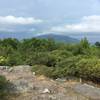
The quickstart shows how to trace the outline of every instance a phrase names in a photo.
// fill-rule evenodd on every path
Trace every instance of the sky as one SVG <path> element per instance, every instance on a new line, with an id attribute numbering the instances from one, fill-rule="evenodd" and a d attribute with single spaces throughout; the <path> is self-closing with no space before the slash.
<path id="1" fill-rule="evenodd" d="M 40 34 L 53 32 L 54 33 L 64 34 L 71 33 L 89 33 L 87 32 L 96 33 L 100 33 L 100 0 L 0 0 L 0 31 L 9 32 L 30 32 L 34 34 Z"/>

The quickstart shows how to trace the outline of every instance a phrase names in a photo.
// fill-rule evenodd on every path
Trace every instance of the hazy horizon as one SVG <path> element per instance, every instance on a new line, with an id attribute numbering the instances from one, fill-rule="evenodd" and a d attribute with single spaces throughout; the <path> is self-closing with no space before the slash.
<path id="1" fill-rule="evenodd" d="M 24 39 L 24 36 L 29 37 L 31 37 L 38 34 L 56 33 L 63 34 L 79 39 L 82 37 L 86 37 L 90 40 L 88 41 L 99 41 L 100 28 L 100 0 L 83 0 L 85 1 L 77 0 L 28 0 L 30 1 L 26 0 L 0 0 L 0 38 L 2 38 L 2 36 L 7 37 L 9 34 L 6 35 L 5 33 L 15 33 L 16 38 L 17 37 L 19 37 L 19 32 Z M 88 37 L 85 33 L 89 34 Z M 73 33 L 73 35 L 71 34 L 68 33 Z M 80 34 L 81 32 L 82 36 Z"/>

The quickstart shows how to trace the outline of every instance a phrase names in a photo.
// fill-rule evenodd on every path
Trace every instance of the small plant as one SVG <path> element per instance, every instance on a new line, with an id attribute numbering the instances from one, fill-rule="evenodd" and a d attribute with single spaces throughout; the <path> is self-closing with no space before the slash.
<path id="1" fill-rule="evenodd" d="M 6 95 L 5 91 L 7 87 L 8 82 L 4 76 L 0 76 L 0 98 L 5 98 Z"/>

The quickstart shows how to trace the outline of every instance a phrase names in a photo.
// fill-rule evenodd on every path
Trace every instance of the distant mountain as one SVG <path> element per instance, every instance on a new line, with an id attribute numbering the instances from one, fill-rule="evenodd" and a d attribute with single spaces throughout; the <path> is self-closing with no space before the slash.
<path id="1" fill-rule="evenodd" d="M 30 38 L 34 37 L 35 33 L 30 33 L 32 32 L 28 33 L 30 32 L 0 32 L 0 39 L 9 38 L 16 38 L 20 40 L 23 39 Z"/>
<path id="2" fill-rule="evenodd" d="M 87 32 L 81 33 L 75 33 L 77 32 L 69 33 L 62 33 L 64 34 L 60 33 L 58 35 L 55 33 L 50 33 L 43 35 L 44 34 L 39 34 L 35 32 L 25 32 L 27 31 L 23 32 L 8 32 L 4 31 L 6 32 L 2 31 L 4 32 L 0 31 L 0 39 L 12 37 L 10 38 L 16 38 L 20 40 L 22 39 L 36 37 L 43 38 L 47 38 L 49 37 L 53 38 L 58 41 L 67 42 L 78 42 L 76 41 L 80 40 L 85 37 L 89 40 L 89 42 L 94 44 L 95 42 L 99 41 L 100 43 L 100 33 L 96 32 L 95 33 L 93 32 L 89 32 L 85 33 Z M 67 35 L 64 35 L 65 34 Z"/>
<path id="3" fill-rule="evenodd" d="M 64 35 L 52 34 L 46 34 L 44 35 L 36 36 L 36 38 L 46 39 L 49 38 L 56 40 L 54 41 L 62 42 L 75 43 L 79 42 L 80 41 L 74 38 L 72 38 L 68 36 Z"/>
<path id="4" fill-rule="evenodd" d="M 7 38 L 16 38 L 20 40 L 20 39 L 31 38 L 35 37 L 36 38 L 44 38 L 44 39 L 48 38 L 52 38 L 57 41 L 60 42 L 69 42 L 73 43 L 76 42 L 74 43 L 79 42 L 77 39 L 69 37 L 70 36 L 62 35 L 54 34 L 52 33 L 48 34 L 44 34 L 36 35 L 35 33 L 21 32 L 16 32 L 12 33 L 8 32 L 0 32 L 0 39 Z"/>

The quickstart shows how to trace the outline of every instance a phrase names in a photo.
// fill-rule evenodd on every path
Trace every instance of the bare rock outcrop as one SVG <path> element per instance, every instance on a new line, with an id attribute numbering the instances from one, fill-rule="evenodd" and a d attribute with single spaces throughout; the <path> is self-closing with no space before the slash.
<path id="1" fill-rule="evenodd" d="M 68 83 L 68 82 L 64 80 L 63 82 L 58 82 L 57 80 L 53 80 L 45 77 L 43 76 L 37 76 L 34 71 L 34 73 L 31 72 L 31 66 L 23 65 L 25 66 L 15 66 L 11 68 L 2 66 L 0 68 L 0 75 L 4 75 L 11 84 L 8 85 L 7 92 L 11 94 L 21 94 L 16 97 L 12 97 L 8 100 L 91 100 L 89 99 L 91 96 L 91 99 L 100 100 L 100 98 L 99 94 L 100 90 L 96 91 L 94 89 L 96 88 L 88 87 L 87 87 L 82 84 L 81 85 L 78 83 Z M 99 97 L 97 99 L 92 97 L 97 97 L 95 96 Z M 94 91 L 93 93 L 91 92 Z M 90 89 L 91 88 L 93 89 Z"/>

